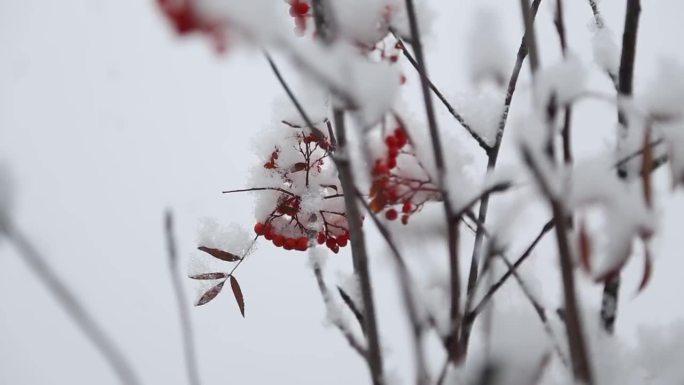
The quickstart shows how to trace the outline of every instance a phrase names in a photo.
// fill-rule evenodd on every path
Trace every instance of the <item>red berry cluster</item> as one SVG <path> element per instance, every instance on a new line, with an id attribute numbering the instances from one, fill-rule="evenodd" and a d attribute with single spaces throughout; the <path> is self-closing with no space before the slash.
<path id="1" fill-rule="evenodd" d="M 287 250 L 291 250 L 306 251 L 309 246 L 309 242 L 307 236 L 292 237 L 286 236 L 276 233 L 275 228 L 269 223 L 263 223 L 259 222 L 254 225 L 254 230 L 257 235 L 262 236 L 266 239 L 271 241 L 277 247 L 281 247 Z"/>
<path id="2" fill-rule="evenodd" d="M 376 160 L 372 172 L 373 181 L 370 193 L 370 208 L 377 213 L 385 210 L 384 214 L 386 219 L 393 221 L 400 217 L 400 212 L 392 206 L 401 205 L 401 222 L 407 225 L 410 215 L 421 209 L 424 202 L 434 196 L 436 190 L 428 178 L 424 181 L 402 177 L 397 166 L 397 159 L 400 154 L 412 157 L 417 162 L 419 161 L 411 151 L 407 134 L 403 127 L 399 126 L 395 131 L 385 138 L 385 144 L 387 148 L 386 158 Z"/>
<path id="3" fill-rule="evenodd" d="M 334 253 L 338 253 L 340 247 L 344 247 L 348 244 L 349 238 L 349 233 L 345 230 L 340 234 L 336 236 L 332 234 L 328 233 L 320 232 L 317 235 L 317 241 L 320 246 L 324 244 Z"/>
<path id="4" fill-rule="evenodd" d="M 220 27 L 217 23 L 207 21 L 199 16 L 193 4 L 194 0 L 157 0 L 157 3 L 163 13 L 172 24 L 179 35 L 186 35 L 195 32 L 201 33 L 210 37 L 214 44 L 217 52 L 224 52 L 226 48 L 226 43 L 225 34 L 223 34 Z"/>
<path id="5" fill-rule="evenodd" d="M 306 2 L 301 0 L 290 0 L 290 6 L 289 13 L 295 20 L 296 31 L 299 33 L 304 33 L 306 29 L 306 19 L 308 15 L 310 9 L 310 5 Z"/>
<path id="6" fill-rule="evenodd" d="M 273 190 L 278 194 L 277 201 L 273 210 L 266 219 L 255 224 L 254 230 L 256 234 L 270 240 L 275 246 L 290 250 L 306 251 L 311 239 L 311 245 L 318 244 L 327 246 L 332 252 L 336 253 L 349 242 L 348 223 L 341 199 L 342 195 L 338 194 L 339 188 L 336 184 L 324 184 L 319 186 L 322 195 L 331 198 L 324 200 L 325 204 L 317 212 L 302 214 L 302 197 L 290 191 L 299 190 L 299 183 L 306 183 L 309 187 L 309 179 L 322 171 L 324 161 L 329 155 L 328 151 L 332 149 L 332 143 L 326 138 L 320 139 L 316 136 L 305 131 L 299 126 L 290 122 L 282 121 L 288 126 L 296 129 L 293 137 L 296 143 L 293 147 L 288 146 L 276 147 L 269 155 L 262 167 L 281 175 L 282 187 Z M 279 164 L 280 153 L 292 147 L 302 156 L 302 160 L 291 164 Z M 306 178 L 295 177 L 295 173 L 306 172 Z"/>

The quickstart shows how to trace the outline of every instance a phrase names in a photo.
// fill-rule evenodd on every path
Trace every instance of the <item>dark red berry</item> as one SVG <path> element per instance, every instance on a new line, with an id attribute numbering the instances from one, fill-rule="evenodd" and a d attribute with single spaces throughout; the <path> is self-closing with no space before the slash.
<path id="1" fill-rule="evenodd" d="M 281 235 L 274 235 L 273 238 L 273 244 L 278 247 L 279 247 L 283 246 L 285 242 L 285 238 Z"/>
<path id="2" fill-rule="evenodd" d="M 402 207 L 402 211 L 403 213 L 407 213 L 411 212 L 412 208 L 412 205 L 410 201 L 405 201 Z"/>
<path id="3" fill-rule="evenodd" d="M 254 230 L 257 235 L 264 235 L 265 231 L 265 227 L 263 223 L 257 222 L 254 227 Z"/>
<path id="4" fill-rule="evenodd" d="M 398 216 L 398 215 L 397 211 L 394 209 L 390 209 L 386 211 L 385 216 L 388 220 L 396 220 Z"/>
<path id="5" fill-rule="evenodd" d="M 397 148 L 398 146 L 398 141 L 396 137 L 394 136 L 388 136 L 385 140 L 386 144 L 388 148 Z"/>
<path id="6" fill-rule="evenodd" d="M 345 247 L 347 244 L 348 240 L 348 236 L 344 234 L 339 236 L 338 236 L 336 240 L 338 246 L 343 247 Z"/>
<path id="7" fill-rule="evenodd" d="M 308 239 L 305 237 L 299 237 L 301 238 L 297 238 L 295 242 L 295 249 L 302 251 L 303 251 L 307 250 L 308 246 Z"/>

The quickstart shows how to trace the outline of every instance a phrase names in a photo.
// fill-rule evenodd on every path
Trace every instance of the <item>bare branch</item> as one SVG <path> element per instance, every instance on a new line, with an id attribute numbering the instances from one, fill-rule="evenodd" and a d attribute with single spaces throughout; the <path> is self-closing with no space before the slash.
<path id="1" fill-rule="evenodd" d="M 360 193 L 357 188 L 356 193 L 358 200 L 362 203 L 364 207 L 388 245 L 394 258 L 397 267 L 402 295 L 402 299 L 406 308 L 411 326 L 413 340 L 415 359 L 417 367 L 416 374 L 416 384 L 421 385 L 428 385 L 430 382 L 426 359 L 422 348 L 423 326 L 418 313 L 418 305 L 411 290 L 414 285 L 407 266 L 398 249 L 389 231 L 378 218 Z"/>
<path id="2" fill-rule="evenodd" d="M 631 95 L 633 87 L 634 66 L 639 20 L 641 9 L 640 0 L 627 0 L 627 7 L 625 19 L 622 43 L 622 50 L 620 63 L 618 89 L 620 96 L 627 97 Z M 605 283 L 603 292 L 601 310 L 601 322 L 604 328 L 608 333 L 612 333 L 617 315 L 620 283 L 620 276 L 617 274 Z M 622 130 L 627 130 L 627 121 L 624 112 L 618 107 L 618 120 Z M 618 176 L 622 178 L 627 178 L 627 173 L 623 163 L 617 167 Z M 625 133 L 620 133 L 618 137 L 622 137 Z"/>
<path id="3" fill-rule="evenodd" d="M 523 37 L 517 55 L 516 62 L 509 81 L 503 111 L 499 123 L 496 142 L 488 158 L 487 170 L 491 172 L 496 166 L 504 132 L 506 126 L 508 115 L 522 66 L 528 51 L 525 37 Z M 467 290 L 467 295 L 470 296 L 474 294 L 474 290 L 478 277 L 480 256 L 485 234 L 483 226 L 480 226 L 476 232 L 470 266 Z M 485 195 L 481 201 L 479 208 L 478 219 L 478 223 L 485 224 L 489 205 L 489 195 Z M 534 0 L 530 11 L 532 18 L 536 17 L 537 12 L 540 6 L 541 0 Z M 467 352 L 468 338 L 460 340 L 461 349 L 464 356 Z M 465 330 L 465 335 L 469 335 L 469 330 Z"/>
<path id="4" fill-rule="evenodd" d="M 473 130 L 471 126 L 466 122 L 462 115 L 458 113 L 432 81 L 428 78 L 427 80 L 429 87 L 442 103 L 448 111 L 467 131 L 470 135 L 486 153 L 490 153 L 491 148 L 483 138 Z M 412 66 L 418 71 L 419 65 L 406 47 L 404 43 L 395 31 L 391 30 L 392 34 L 398 41 L 403 54 Z"/>
<path id="5" fill-rule="evenodd" d="M 430 91 L 428 74 L 424 58 L 422 43 L 413 0 L 405 0 L 413 46 L 416 56 L 416 62 L 421 81 L 421 86 L 424 104 L 427 117 L 433 153 L 438 174 L 438 183 L 443 192 L 445 218 L 447 224 L 451 291 L 450 320 L 456 326 L 460 321 L 460 295 L 461 291 L 460 272 L 458 257 L 459 230 L 458 221 L 452 220 L 453 209 L 452 209 L 446 177 L 445 161 L 431 95 Z M 454 337 L 449 354 L 454 360 L 457 356 L 458 342 Z"/>
<path id="6" fill-rule="evenodd" d="M 567 217 L 561 201 L 556 197 L 530 152 L 527 148 L 523 146 L 522 151 L 525 162 L 531 170 L 543 193 L 549 201 L 553 214 L 553 218 L 558 246 L 561 270 L 566 317 L 565 322 L 573 369 L 574 378 L 588 385 L 593 385 L 593 377 L 588 357 L 575 289 L 574 275 L 571 251 L 567 235 Z"/>
<path id="7" fill-rule="evenodd" d="M 194 335 L 188 310 L 188 302 L 183 291 L 178 268 L 178 259 L 173 227 L 173 213 L 168 209 L 165 215 L 165 232 L 166 236 L 169 265 L 169 270 L 180 318 L 186 368 L 189 385 L 200 385 L 200 380 L 194 341 Z"/>
<path id="8" fill-rule="evenodd" d="M 337 319 L 333 319 L 332 321 L 348 342 L 353 349 L 362 357 L 366 360 L 368 360 L 368 355 L 366 349 L 363 345 L 356 337 L 346 326 L 344 323 Z M 326 306 L 332 306 L 332 298 L 323 278 L 321 265 L 314 260 L 313 269 L 321 295 Z"/>
<path id="9" fill-rule="evenodd" d="M 365 243 L 365 238 L 362 226 L 361 217 L 354 194 L 355 188 L 350 156 L 347 147 L 346 130 L 343 111 L 335 109 L 333 113 L 334 124 L 336 129 L 338 146 L 337 168 L 342 190 L 350 193 L 344 194 L 345 208 L 347 214 L 353 258 L 355 270 L 358 275 L 364 304 L 364 313 L 365 329 L 368 340 L 368 360 L 374 385 L 383 384 L 383 366 L 378 332 L 372 293 L 372 288 Z"/>

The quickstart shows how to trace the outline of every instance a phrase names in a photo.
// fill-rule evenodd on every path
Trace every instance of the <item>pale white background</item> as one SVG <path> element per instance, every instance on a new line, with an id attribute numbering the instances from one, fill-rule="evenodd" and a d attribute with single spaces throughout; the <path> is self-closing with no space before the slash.
<path id="1" fill-rule="evenodd" d="M 177 231 L 183 265 L 194 253 L 197 220 L 211 215 L 222 221 L 253 225 L 250 196 L 220 196 L 221 189 L 243 187 L 254 158 L 250 145 L 271 120 L 272 101 L 283 94 L 259 53 L 239 48 L 224 57 L 217 57 L 201 39 L 177 40 L 150 1 L 67 0 L 63 1 L 0 0 L 0 159 L 9 165 L 16 177 L 18 193 L 15 218 L 131 359 L 145 384 L 185 384 L 177 315 L 168 277 L 162 227 L 162 210 L 171 206 L 177 214 Z M 247 302 L 247 319 L 242 319 L 231 296 L 223 295 L 206 307 L 192 310 L 202 377 L 205 384 L 340 384 L 367 383 L 367 370 L 334 329 L 324 326 L 324 310 L 304 254 L 284 253 L 266 244 L 238 271 Z M 91 347 L 7 243 L 0 240 L 0 384 L 113 384 L 117 381 L 95 350 Z M 660 172 L 664 231 L 658 243 L 653 284 L 639 298 L 632 300 L 641 264 L 632 264 L 627 275 L 618 331 L 629 336 L 641 325 L 665 324 L 684 315 L 679 295 L 684 287 L 681 278 L 681 193 L 669 196 L 666 173 Z M 465 65 L 467 32 L 477 0 L 432 1 L 435 21 L 427 43 L 429 68 L 435 81 L 452 96 L 467 92 Z M 644 85 L 662 56 L 684 57 L 681 44 L 683 3 L 678 0 L 645 1 L 638 45 L 636 88 Z M 577 109 L 575 145 L 579 154 L 606 148 L 615 112 L 590 105 Z M 586 62 L 591 60 L 590 36 L 591 12 L 584 0 L 566 0 L 570 44 Z M 517 0 L 486 1 L 499 10 L 513 63 L 522 30 Z M 543 61 L 550 64 L 558 54 L 550 3 L 542 4 L 538 26 Z M 619 42 L 625 1 L 603 0 L 600 5 Z M 402 366 L 403 341 L 390 341 L 390 369 Z M 383 334 L 393 335 L 402 325 L 392 315 L 383 317 Z M 595 88 L 609 90 L 608 83 L 598 75 L 590 80 Z M 395 300 L 381 293 L 377 299 L 383 309 Z M 556 271 L 548 268 L 541 279 L 556 282 Z M 375 271 L 388 268 L 380 256 L 374 262 Z M 192 282 L 184 282 L 190 299 L 196 295 Z M 442 115 L 442 124 L 461 130 L 456 123 Z M 421 106 L 412 106 L 416 119 L 424 119 Z M 383 249 L 377 238 L 371 238 L 371 250 Z M 481 154 L 474 152 L 478 170 L 484 168 Z M 527 97 L 523 76 L 519 98 Z M 505 145 L 503 162 L 512 157 Z M 538 228 L 531 223 L 527 239 Z M 347 254 L 336 257 L 342 266 Z M 274 4 L 288 10 L 281 0 Z"/>

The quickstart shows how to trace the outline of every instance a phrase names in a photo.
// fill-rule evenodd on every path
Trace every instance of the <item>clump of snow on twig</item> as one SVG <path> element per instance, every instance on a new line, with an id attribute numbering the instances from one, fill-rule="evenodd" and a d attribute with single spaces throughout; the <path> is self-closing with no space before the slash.
<path id="1" fill-rule="evenodd" d="M 233 223 L 228 225 L 222 225 L 212 218 L 207 218 L 201 221 L 197 237 L 197 241 L 198 245 L 218 249 L 232 253 L 238 256 L 243 257 L 252 251 L 254 246 L 253 237 L 245 229 L 238 225 Z"/>

